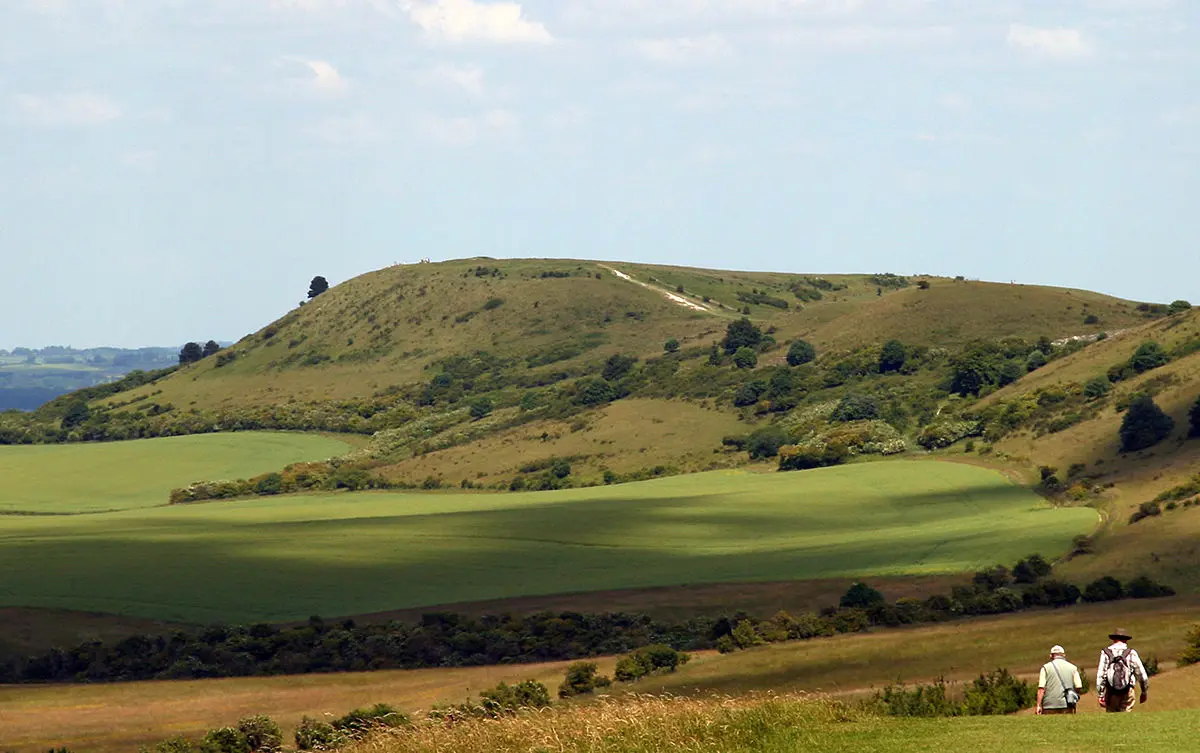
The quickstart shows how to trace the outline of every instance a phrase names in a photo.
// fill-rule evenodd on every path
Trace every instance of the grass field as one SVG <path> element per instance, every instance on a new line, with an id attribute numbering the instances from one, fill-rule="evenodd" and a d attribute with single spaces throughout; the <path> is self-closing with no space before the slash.
<path id="1" fill-rule="evenodd" d="M 1052 641 L 1063 641 L 1070 658 L 1094 672 L 1095 657 L 1116 622 L 1129 627 L 1143 656 L 1157 655 L 1166 664 L 1180 652 L 1186 625 L 1200 620 L 1200 601 L 1176 598 L 1043 611 L 778 645 L 727 655 L 708 653 L 697 656 L 676 675 L 645 681 L 628 689 L 644 694 L 672 694 L 680 697 L 824 691 L 849 700 L 896 679 L 919 683 L 944 675 L 951 680 L 964 680 L 1002 665 L 1028 678 L 1035 673 Z M 289 733 L 303 715 L 340 714 L 355 707 L 385 701 L 409 712 L 420 712 L 439 702 L 458 702 L 501 681 L 537 679 L 553 689 L 561 679 L 565 663 L 284 677 L 62 686 L 0 686 L 0 749 L 24 753 L 42 753 L 51 743 L 90 753 L 118 753 L 177 734 L 193 735 L 256 713 L 272 715 Z M 861 720 L 857 727 L 843 729 L 844 738 L 822 738 L 827 743 L 844 739 L 844 748 L 819 747 L 815 750 L 927 750 L 916 745 L 929 734 L 948 744 L 961 737 L 963 751 L 1020 732 L 1024 743 L 1039 751 L 1042 731 L 1067 720 L 968 719 L 925 722 Z M 1161 750 L 1190 750 L 1165 747 L 1173 725 L 1196 721 L 1196 714 L 1176 711 L 1200 708 L 1200 667 L 1166 671 L 1152 681 L 1151 703 L 1127 718 Z M 532 750 L 538 748 L 469 747 L 469 736 L 418 750 L 452 750 L 461 753 L 489 750 Z M 1082 740 L 1116 722 L 1071 720 L 1081 725 Z M 726 739 L 728 746 L 681 748 L 702 751 L 770 750 L 774 748 L 739 748 Z M 706 717 L 717 721 L 720 703 L 699 701 Z M 588 751 L 664 750 L 660 748 L 595 747 Z M 646 715 L 623 705 L 626 723 Z M 873 747 L 869 732 L 895 748 Z M 600 661 L 602 673 L 612 673 L 613 658 Z M 1086 696 L 1083 711 L 1093 716 L 1093 696 Z"/>
<path id="2" fill-rule="evenodd" d="M 1074 534 L 1091 530 L 1098 519 L 1092 509 L 1053 509 L 997 472 L 956 464 L 900 460 L 788 474 L 721 471 L 618 486 L 523 494 L 403 493 L 323 494 L 182 506 L 73 517 L 3 517 L 0 521 L 0 605 L 76 609 L 191 622 L 303 619 L 312 614 L 346 615 L 433 604 L 544 594 L 701 583 L 881 575 L 956 573 L 1038 552 L 1053 555 L 1063 550 Z"/>
<path id="3" fill-rule="evenodd" d="M 50 514 L 96 512 L 151 507 L 166 504 L 169 490 L 195 481 L 244 478 L 275 470 L 294 462 L 323 459 L 348 452 L 350 445 L 335 439 L 313 434 L 264 432 L 248 432 L 175 437 L 114 443 L 0 447 L 0 513 Z"/>

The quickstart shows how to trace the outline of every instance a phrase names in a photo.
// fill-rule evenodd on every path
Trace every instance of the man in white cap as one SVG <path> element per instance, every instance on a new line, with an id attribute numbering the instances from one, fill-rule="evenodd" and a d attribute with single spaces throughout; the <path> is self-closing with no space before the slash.
<path id="1" fill-rule="evenodd" d="M 1066 660 L 1064 647 L 1055 644 L 1050 651 L 1050 661 L 1041 667 L 1038 684 L 1036 714 L 1074 714 L 1083 688 L 1082 680 L 1077 667 Z"/>

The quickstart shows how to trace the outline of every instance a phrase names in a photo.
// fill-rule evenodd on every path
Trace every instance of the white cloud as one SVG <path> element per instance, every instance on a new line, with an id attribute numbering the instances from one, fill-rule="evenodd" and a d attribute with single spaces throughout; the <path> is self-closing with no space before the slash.
<path id="1" fill-rule="evenodd" d="M 21 94 L 14 97 L 12 102 L 14 111 L 20 120 L 34 125 L 50 127 L 75 127 L 101 125 L 120 119 L 123 115 L 121 108 L 111 99 L 103 95 L 85 92 L 76 92 L 56 95 L 40 95 Z"/>
<path id="2" fill-rule="evenodd" d="M 520 118 L 509 110 L 496 109 L 474 116 L 443 117 L 439 116 L 427 116 L 418 121 L 418 127 L 422 135 L 429 140 L 448 145 L 467 146 L 487 140 L 511 140 L 519 137 L 521 126 Z"/>
<path id="3" fill-rule="evenodd" d="M 767 41 L 788 46 L 833 51 L 856 52 L 886 48 L 924 48 L 931 45 L 948 43 L 956 38 L 957 32 L 953 27 L 944 25 L 916 26 L 839 25 L 835 26 L 814 26 L 787 28 L 770 31 L 765 34 Z"/>
<path id="4" fill-rule="evenodd" d="M 651 61 L 672 64 L 683 64 L 714 61 L 733 57 L 734 49 L 725 38 L 717 33 L 704 36 L 648 39 L 637 40 L 632 47 L 639 55 Z"/>
<path id="5" fill-rule="evenodd" d="M 1010 25 L 1007 36 L 1007 41 L 1010 46 L 1038 56 L 1063 60 L 1078 59 L 1088 57 L 1093 53 L 1093 45 L 1080 30 L 1069 28 L 1040 28 L 1015 23 Z"/>
<path id="6" fill-rule="evenodd" d="M 422 72 L 417 75 L 418 82 L 430 88 L 459 90 L 476 97 L 482 96 L 485 92 L 484 73 L 482 69 L 476 66 L 466 66 L 442 64 Z"/>
<path id="7" fill-rule="evenodd" d="M 546 43 L 553 42 L 553 37 L 543 24 L 525 18 L 521 5 L 514 2 L 489 3 L 472 0 L 433 0 L 429 2 L 403 2 L 402 6 L 409 18 L 431 38 L 448 42 Z"/>
<path id="8" fill-rule="evenodd" d="M 289 56 L 278 59 L 277 64 L 285 68 L 287 74 L 292 80 L 293 85 L 302 90 L 327 96 L 338 96 L 344 93 L 347 87 L 347 81 L 333 64 L 327 61 Z"/>

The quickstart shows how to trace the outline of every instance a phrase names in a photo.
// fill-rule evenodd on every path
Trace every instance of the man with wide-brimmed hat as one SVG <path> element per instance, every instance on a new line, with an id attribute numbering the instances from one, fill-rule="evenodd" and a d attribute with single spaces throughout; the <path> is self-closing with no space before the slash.
<path id="1" fill-rule="evenodd" d="M 1083 683 L 1077 667 L 1066 660 L 1064 647 L 1055 644 L 1050 650 L 1050 661 L 1040 668 L 1035 714 L 1076 714 L 1076 707 L 1083 690 Z"/>
<path id="2" fill-rule="evenodd" d="M 1132 638 L 1129 631 L 1119 628 L 1108 636 L 1114 642 L 1102 651 L 1097 671 L 1096 682 L 1099 706 L 1107 712 L 1129 712 L 1135 705 L 1134 685 L 1141 685 L 1140 701 L 1143 704 L 1147 702 L 1149 676 L 1137 652 L 1127 644 Z"/>

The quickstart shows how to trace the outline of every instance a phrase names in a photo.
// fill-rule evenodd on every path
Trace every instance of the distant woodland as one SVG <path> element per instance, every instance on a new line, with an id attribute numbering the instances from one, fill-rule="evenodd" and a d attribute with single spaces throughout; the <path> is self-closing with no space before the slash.
<path id="1" fill-rule="evenodd" d="M 51 346 L 39 349 L 20 347 L 9 350 L 0 349 L 0 411 L 13 410 L 30 411 L 63 394 L 115 380 L 134 370 L 154 370 L 177 364 L 179 348 L 150 347 L 137 349 L 103 348 L 79 349 L 61 346 Z"/>

